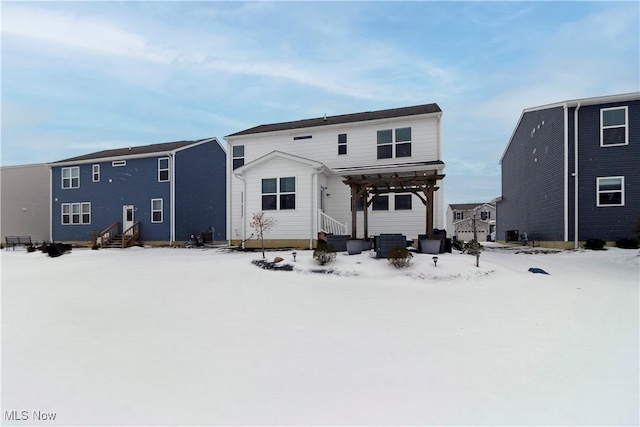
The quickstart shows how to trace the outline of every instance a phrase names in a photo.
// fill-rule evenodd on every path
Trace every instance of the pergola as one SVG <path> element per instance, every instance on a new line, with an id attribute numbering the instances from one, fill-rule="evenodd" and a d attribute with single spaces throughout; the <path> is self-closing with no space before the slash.
<path id="1" fill-rule="evenodd" d="M 352 238 L 357 238 L 357 203 L 361 198 L 364 203 L 363 217 L 364 221 L 364 237 L 368 238 L 368 208 L 374 198 L 380 195 L 394 193 L 411 193 L 416 195 L 426 207 L 426 234 L 433 238 L 433 193 L 438 190 L 437 181 L 441 180 L 446 176 L 437 170 L 429 170 L 415 170 L 396 172 L 367 173 L 343 175 L 345 184 L 349 185 L 351 190 Z"/>

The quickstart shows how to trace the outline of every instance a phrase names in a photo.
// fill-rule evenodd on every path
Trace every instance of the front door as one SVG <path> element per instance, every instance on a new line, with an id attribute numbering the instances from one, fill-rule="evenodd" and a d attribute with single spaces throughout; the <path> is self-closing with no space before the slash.
<path id="1" fill-rule="evenodd" d="M 134 206 L 132 205 L 124 205 L 123 208 L 123 228 L 122 232 L 126 231 L 128 229 L 133 226 L 134 222 Z"/>

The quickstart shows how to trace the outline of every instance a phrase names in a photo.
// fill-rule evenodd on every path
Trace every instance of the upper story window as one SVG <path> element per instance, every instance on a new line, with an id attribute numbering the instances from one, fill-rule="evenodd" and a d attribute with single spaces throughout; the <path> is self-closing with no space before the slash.
<path id="1" fill-rule="evenodd" d="M 597 183 L 596 187 L 597 191 L 597 206 L 624 206 L 624 176 L 618 176 L 616 177 L 601 177 L 597 178 Z"/>
<path id="2" fill-rule="evenodd" d="M 161 182 L 166 182 L 170 181 L 170 159 L 168 158 L 159 158 L 158 161 L 158 181 Z"/>
<path id="3" fill-rule="evenodd" d="M 618 107 L 601 109 L 601 146 L 611 146 L 628 145 L 628 107 L 624 106 L 625 107 Z"/>
<path id="4" fill-rule="evenodd" d="M 410 194 L 397 194 L 396 193 L 394 202 L 395 204 L 395 210 L 411 210 L 412 208 L 412 195 Z"/>
<path id="5" fill-rule="evenodd" d="M 123 160 L 119 161 L 112 161 L 112 167 L 121 167 L 126 166 L 126 160 Z"/>
<path id="6" fill-rule="evenodd" d="M 375 211 L 385 211 L 389 210 L 389 196 L 385 195 L 383 196 L 375 196 L 373 199 L 372 206 L 372 210 Z"/>
<path id="7" fill-rule="evenodd" d="M 240 167 L 244 165 L 245 158 L 244 157 L 244 145 L 237 145 L 232 147 L 232 157 L 233 169 L 239 168 Z"/>
<path id="8" fill-rule="evenodd" d="M 100 166 L 99 164 L 96 164 L 92 165 L 92 178 L 93 182 L 99 182 L 100 180 Z"/>
<path id="9" fill-rule="evenodd" d="M 62 188 L 65 189 L 79 188 L 80 181 L 79 166 L 69 167 L 62 168 Z"/>
<path id="10" fill-rule="evenodd" d="M 312 139 L 312 135 L 301 135 L 299 136 L 294 136 L 293 139 L 294 141 L 297 140 Z"/>
<path id="11" fill-rule="evenodd" d="M 347 134 L 339 134 L 338 137 L 338 154 L 341 155 L 346 155 L 347 153 Z"/>
<path id="12" fill-rule="evenodd" d="M 480 214 L 481 220 L 486 220 L 490 219 L 490 211 L 481 211 Z"/>
<path id="13" fill-rule="evenodd" d="M 459 211 L 455 211 L 454 214 L 454 220 L 462 220 L 463 218 L 463 212 Z"/>
<path id="14" fill-rule="evenodd" d="M 411 127 L 407 127 L 405 128 L 398 128 L 394 130 L 390 129 L 377 131 L 377 158 L 379 159 L 409 157 L 412 155 L 411 143 L 412 137 Z"/>
<path id="15" fill-rule="evenodd" d="M 282 178 L 274 178 L 262 179 L 262 210 L 291 210 L 296 208 L 296 177 L 284 177 Z"/>
<path id="16" fill-rule="evenodd" d="M 74 225 L 91 224 L 91 202 L 83 202 L 81 203 L 65 203 L 61 204 L 62 213 L 61 217 L 61 221 L 63 225 Z"/>

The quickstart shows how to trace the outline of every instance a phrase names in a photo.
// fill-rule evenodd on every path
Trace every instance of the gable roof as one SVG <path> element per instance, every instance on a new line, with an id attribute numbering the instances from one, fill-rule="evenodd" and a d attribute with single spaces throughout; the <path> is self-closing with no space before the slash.
<path id="1" fill-rule="evenodd" d="M 424 114 L 438 113 L 442 111 L 436 103 L 382 110 L 323 117 L 293 121 L 261 125 L 228 135 L 224 138 L 237 136 L 279 131 L 299 129 L 324 126 L 349 123 L 408 116 Z"/>
<path id="2" fill-rule="evenodd" d="M 488 206 L 495 208 L 495 204 L 493 203 L 482 202 L 481 203 L 477 203 L 455 204 L 451 204 L 449 205 L 452 210 L 464 211 L 469 210 L 473 210 L 474 208 L 487 205 Z"/>
<path id="3" fill-rule="evenodd" d="M 190 146 L 195 145 L 214 140 L 218 140 L 214 137 L 197 140 L 169 142 L 153 144 L 141 146 L 133 146 L 125 148 L 111 149 L 96 152 L 88 154 L 65 159 L 51 163 L 53 165 L 65 163 L 80 163 L 86 161 L 111 158 L 120 158 L 145 157 L 161 153 L 166 153 L 175 151 L 186 148 Z"/>
<path id="4" fill-rule="evenodd" d="M 325 168 L 325 164 L 313 160 L 290 154 L 275 150 L 250 162 L 235 170 L 234 174 L 238 175 L 242 175 L 248 170 L 252 169 L 257 166 L 261 164 L 269 161 L 275 158 L 281 158 L 301 163 L 318 169 Z"/>

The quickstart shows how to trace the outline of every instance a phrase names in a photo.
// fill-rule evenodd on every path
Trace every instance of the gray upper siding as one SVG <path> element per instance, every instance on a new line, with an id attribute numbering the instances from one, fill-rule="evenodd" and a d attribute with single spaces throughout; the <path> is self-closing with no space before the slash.
<path id="1" fill-rule="evenodd" d="M 505 240 L 507 230 L 516 230 L 530 234 L 534 233 L 540 235 L 540 240 L 562 240 L 564 231 L 563 207 L 564 203 L 564 115 L 562 106 L 525 113 L 522 118 L 502 159 L 502 199 L 497 204 L 496 235 L 497 240 Z"/>

